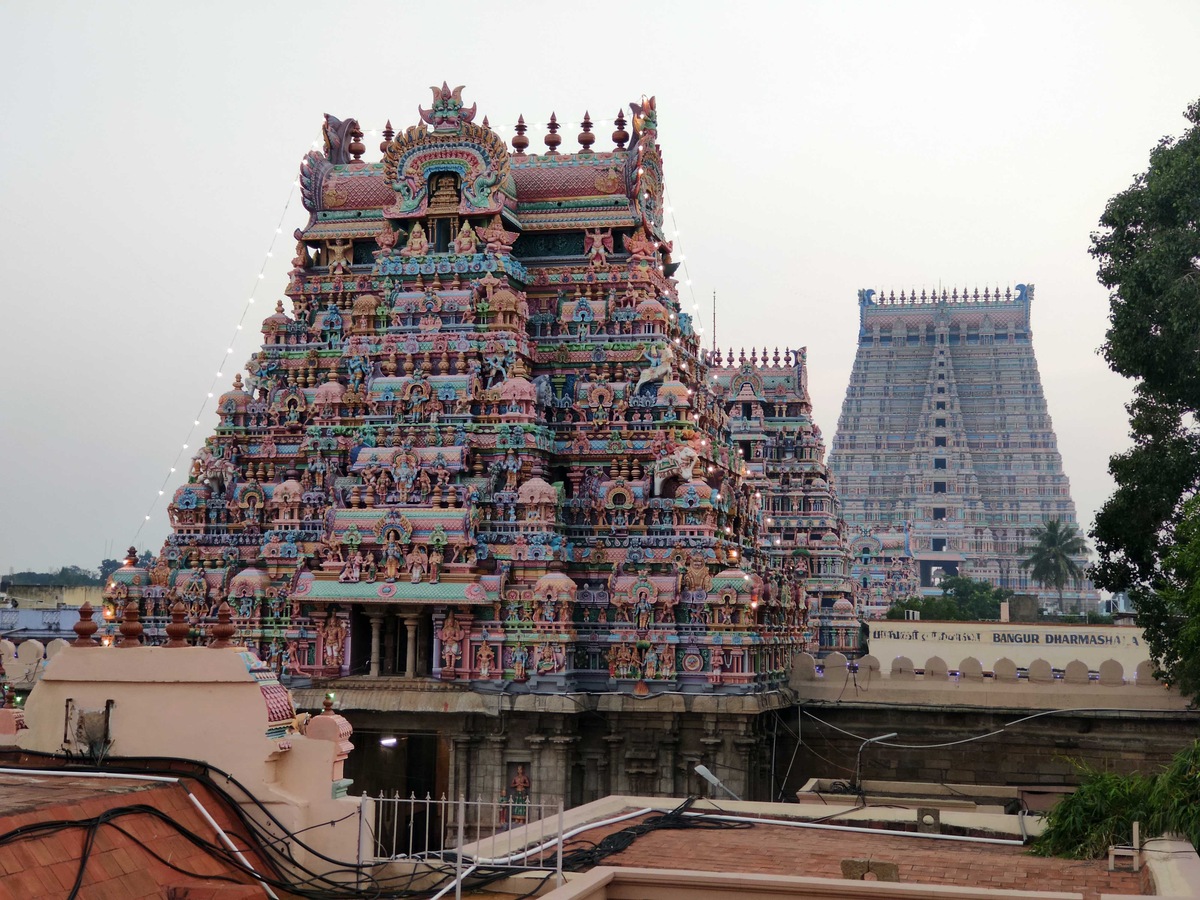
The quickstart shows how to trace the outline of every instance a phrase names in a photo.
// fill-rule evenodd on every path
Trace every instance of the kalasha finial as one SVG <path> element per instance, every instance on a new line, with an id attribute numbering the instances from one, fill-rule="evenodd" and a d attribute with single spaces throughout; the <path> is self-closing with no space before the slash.
<path id="1" fill-rule="evenodd" d="M 382 133 L 383 140 L 380 142 L 379 148 L 381 153 L 386 153 L 387 149 L 394 137 L 394 131 L 389 118 Z"/>
<path id="2" fill-rule="evenodd" d="M 100 627 L 93 620 L 94 610 L 90 603 L 86 601 L 79 607 L 79 619 L 72 628 L 77 636 L 76 640 L 72 642 L 71 646 L 88 648 L 101 646 L 92 637 Z"/>
<path id="3" fill-rule="evenodd" d="M 333 711 L 334 701 L 334 695 L 331 693 L 326 693 L 322 701 L 323 709 L 322 715 L 334 715 Z"/>
<path id="4" fill-rule="evenodd" d="M 590 152 L 591 146 L 595 140 L 595 135 L 591 133 L 593 125 L 589 114 L 586 110 L 583 121 L 580 126 L 582 130 L 579 134 L 577 138 L 583 152 Z"/>
<path id="5" fill-rule="evenodd" d="M 612 134 L 612 139 L 617 149 L 624 149 L 626 143 L 629 139 L 629 133 L 625 130 L 626 120 L 622 110 L 618 111 L 617 117 L 614 122 L 616 129 Z"/>
<path id="6" fill-rule="evenodd" d="M 132 546 L 128 548 L 126 556 L 124 560 L 126 566 L 132 567 L 136 564 L 138 556 L 136 548 Z"/>
<path id="7" fill-rule="evenodd" d="M 211 639 L 208 645 L 210 649 L 223 649 L 235 646 L 230 639 L 236 634 L 236 627 L 232 622 L 232 611 L 227 601 L 223 600 L 218 608 L 217 615 L 217 623 L 211 627 Z"/>
<path id="8" fill-rule="evenodd" d="M 143 632 L 143 627 L 139 615 L 138 604 L 136 600 L 130 600 L 125 608 L 119 630 L 121 638 L 117 643 L 118 648 L 129 648 L 141 646 L 141 640 Z"/>
<path id="9" fill-rule="evenodd" d="M 177 601 L 171 608 L 171 622 L 166 626 L 165 630 L 169 639 L 164 646 L 168 648 L 177 648 L 189 646 L 188 639 L 192 627 L 186 620 L 186 607 L 182 601 Z"/>
<path id="10" fill-rule="evenodd" d="M 529 145 L 530 141 L 525 135 L 527 126 L 523 119 L 523 115 L 519 115 L 518 122 L 516 125 L 516 134 L 512 140 L 512 145 L 517 153 L 523 155 Z"/>
<path id="11" fill-rule="evenodd" d="M 485 115 L 482 121 L 483 128 L 490 128 L 490 124 L 487 116 Z"/>
<path id="12" fill-rule="evenodd" d="M 555 113 L 552 112 L 549 123 L 547 124 L 548 132 L 544 138 L 544 142 L 548 149 L 548 155 L 557 155 L 557 147 L 561 144 L 562 138 L 557 133 L 560 126 L 557 121 Z"/>
<path id="13" fill-rule="evenodd" d="M 351 141 L 348 148 L 353 157 L 353 161 L 361 161 L 361 156 L 367 150 L 362 141 L 363 133 L 356 120 L 350 131 L 350 135 Z"/>

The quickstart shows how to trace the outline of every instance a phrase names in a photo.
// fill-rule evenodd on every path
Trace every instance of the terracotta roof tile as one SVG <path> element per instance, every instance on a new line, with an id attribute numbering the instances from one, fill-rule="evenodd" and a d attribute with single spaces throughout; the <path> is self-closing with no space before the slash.
<path id="1" fill-rule="evenodd" d="M 209 875 L 239 876 L 230 865 L 209 855 L 167 824 L 151 816 L 134 812 L 114 819 L 115 827 L 98 827 L 83 874 L 81 897 L 87 900 L 130 900 L 173 897 L 183 900 L 262 898 L 262 888 L 243 876 L 246 884 L 213 884 Z M 216 840 L 210 825 L 200 816 L 181 785 L 114 780 L 99 781 L 81 776 L 0 776 L 0 791 L 4 791 L 5 811 L 0 814 L 0 834 L 35 823 L 89 819 L 106 811 L 134 805 L 152 806 L 178 822 L 181 827 L 205 839 Z M 64 828 L 0 845 L 0 900 L 62 900 L 77 878 L 86 833 L 80 828 Z M 242 827 L 219 799 L 201 788 L 194 789 L 209 812 L 242 846 L 247 843 Z M 183 875 L 154 858 L 151 851 L 196 876 Z M 260 869 L 265 868 L 257 853 L 250 851 L 251 862 Z"/>
<path id="2" fill-rule="evenodd" d="M 864 858 L 897 864 L 901 882 L 1014 889 L 1081 892 L 1087 900 L 1097 900 L 1102 893 L 1141 894 L 1142 876 L 1127 870 L 1108 873 L 1106 860 L 1071 861 L 1033 856 L 1021 847 L 951 842 L 925 838 L 821 831 L 779 826 L 758 825 L 743 830 L 661 830 L 638 837 L 629 848 L 604 860 L 603 865 L 689 869 L 832 878 L 841 878 L 840 862 L 844 858 Z M 579 841 L 595 841 L 632 823 L 627 822 L 578 835 Z"/>

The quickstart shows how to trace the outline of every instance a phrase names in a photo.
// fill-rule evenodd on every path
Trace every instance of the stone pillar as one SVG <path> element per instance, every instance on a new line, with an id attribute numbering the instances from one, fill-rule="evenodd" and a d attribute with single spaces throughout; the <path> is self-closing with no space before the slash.
<path id="1" fill-rule="evenodd" d="M 733 739 L 734 757 L 728 760 L 731 765 L 727 765 L 733 784 L 729 785 L 738 795 L 747 800 L 754 799 L 753 773 L 757 759 L 757 752 L 761 743 L 757 737 L 743 733 Z"/>
<path id="2" fill-rule="evenodd" d="M 370 662 L 369 675 L 373 677 L 378 677 L 380 673 L 381 631 L 383 618 L 382 611 L 371 610 L 368 615 L 371 626 Z"/>
<path id="3" fill-rule="evenodd" d="M 609 763 L 607 767 L 608 771 L 608 783 L 606 787 L 606 793 L 610 795 L 626 793 L 628 779 L 624 776 L 623 753 L 623 746 L 625 742 L 625 735 L 614 729 L 612 733 L 604 736 L 603 740 L 608 746 Z M 613 722 L 609 727 L 613 727 L 617 724 Z"/>
<path id="4" fill-rule="evenodd" d="M 571 788 L 573 768 L 572 763 L 572 747 L 579 739 L 572 735 L 557 735 L 550 738 L 550 742 L 553 749 L 553 769 L 556 773 L 557 777 L 554 787 L 558 796 L 543 797 L 543 801 L 552 803 L 561 798 L 564 807 L 571 807 Z"/>
<path id="5" fill-rule="evenodd" d="M 675 729 L 676 722 L 672 721 L 672 728 L 663 735 L 658 742 L 662 756 L 661 771 L 658 793 L 664 796 L 678 796 L 679 792 L 676 787 L 677 760 L 677 753 L 680 741 L 678 733 Z"/>
<path id="6" fill-rule="evenodd" d="M 405 678 L 416 678 L 417 631 L 419 620 L 417 615 L 404 615 L 403 619 L 407 634 L 407 647 L 405 671 Z"/>
<path id="7" fill-rule="evenodd" d="M 396 639 L 397 618 L 393 611 L 389 610 L 385 620 L 386 625 L 384 635 L 383 665 L 382 670 L 385 675 L 395 674 Z"/>
<path id="8" fill-rule="evenodd" d="M 532 782 L 530 794 L 530 802 L 538 804 L 552 802 L 547 796 L 547 787 L 554 785 L 554 780 L 550 773 L 546 771 L 543 756 L 543 752 L 547 739 L 546 735 L 534 733 L 526 738 L 531 754 L 531 762 L 527 772 Z"/>
<path id="9" fill-rule="evenodd" d="M 484 748 L 480 755 L 479 789 L 485 800 L 494 801 L 506 793 L 508 789 L 506 769 L 504 758 L 504 751 L 508 737 L 504 734 L 489 734 L 484 737 Z"/>

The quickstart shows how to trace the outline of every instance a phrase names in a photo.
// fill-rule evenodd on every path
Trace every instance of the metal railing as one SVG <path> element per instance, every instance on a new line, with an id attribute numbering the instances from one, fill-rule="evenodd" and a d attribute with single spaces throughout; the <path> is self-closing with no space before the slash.
<path id="1" fill-rule="evenodd" d="M 396 793 L 389 797 L 381 793 L 375 797 L 364 796 L 360 814 L 365 818 L 366 838 L 362 861 L 372 863 L 410 861 L 455 868 L 455 882 L 436 895 L 440 898 L 453 888 L 456 897 L 461 896 L 462 882 L 479 868 L 555 872 L 558 886 L 563 883 L 562 866 L 564 819 L 564 804 L 534 803 L 522 795 L 500 797 L 497 801 L 435 798 L 428 794 L 422 799 L 413 794 L 406 798 Z"/>

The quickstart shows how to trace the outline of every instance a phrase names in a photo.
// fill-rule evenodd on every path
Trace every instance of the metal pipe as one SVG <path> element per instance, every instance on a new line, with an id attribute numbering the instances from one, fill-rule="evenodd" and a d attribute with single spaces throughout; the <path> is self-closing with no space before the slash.
<path id="1" fill-rule="evenodd" d="M 232 841 L 224 830 L 209 813 L 195 795 L 185 787 L 184 789 L 191 801 L 203 817 L 217 833 L 222 842 L 241 862 L 247 870 L 258 875 L 257 870 L 250 864 L 248 860 Z M 272 900 L 279 900 L 278 896 L 259 874 L 259 882 L 268 897 Z"/>
<path id="2" fill-rule="evenodd" d="M 683 815 L 703 817 L 721 820 L 747 822 L 758 824 L 773 825 L 876 835 L 882 834 L 897 836 L 974 843 L 982 843 L 1012 846 L 1024 846 L 1024 842 L 1019 840 L 914 832 L 851 826 L 830 825 L 821 823 L 742 816 L 722 815 L 712 815 L 705 813 L 687 812 Z M 650 811 L 664 813 L 669 810 L 657 809 Z"/>
<path id="3" fill-rule="evenodd" d="M 173 783 L 177 783 L 179 779 L 174 777 L 156 776 L 137 774 L 126 774 L 102 772 L 93 772 L 69 769 L 63 770 L 44 770 L 21 768 L 0 768 L 0 774 L 15 774 L 68 777 L 66 776 L 98 778 L 121 779 Z"/>
<path id="4" fill-rule="evenodd" d="M 36 775 L 41 776 L 101 778 L 178 784 L 180 779 L 176 777 L 69 770 L 43 770 L 19 768 L 0 768 L 0 774 Z M 217 833 L 221 840 L 237 857 L 250 872 L 258 873 L 221 827 L 193 793 L 184 786 L 180 785 L 201 814 Z M 274 900 L 280 899 L 259 875 L 259 882 L 268 896 Z"/>

